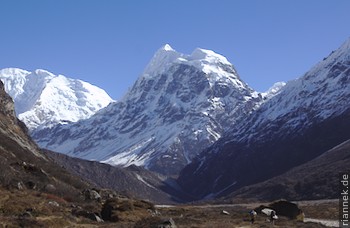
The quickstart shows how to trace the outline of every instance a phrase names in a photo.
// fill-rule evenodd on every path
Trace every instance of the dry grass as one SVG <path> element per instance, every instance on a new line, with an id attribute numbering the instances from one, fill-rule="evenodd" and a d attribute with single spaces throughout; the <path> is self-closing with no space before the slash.
<path id="1" fill-rule="evenodd" d="M 165 219 L 168 218 L 172 218 L 178 227 L 199 228 L 232 227 L 236 228 L 241 227 L 257 227 L 261 228 L 266 227 L 272 227 L 271 223 L 267 221 L 267 217 L 264 215 L 258 215 L 255 223 L 251 224 L 248 212 L 257 205 L 255 204 L 241 206 L 224 206 L 220 207 L 204 206 L 186 206 L 166 208 L 156 208 L 161 214 L 161 218 Z M 276 222 L 274 227 L 282 227 L 286 228 L 299 227 L 301 228 L 326 227 L 318 224 L 306 223 L 289 219 L 285 217 L 280 217 Z M 315 209 L 311 214 L 311 207 L 302 207 L 306 214 L 313 218 L 327 218 L 332 219 L 332 217 L 321 217 L 322 215 Z M 324 212 L 321 214 L 332 213 L 336 204 L 328 205 L 328 207 L 324 207 Z M 230 215 L 222 214 L 223 210 L 227 211 Z"/>
<path id="2" fill-rule="evenodd" d="M 40 193 L 36 191 L 30 191 L 28 190 L 24 191 L 0 189 L 0 227 L 65 227 L 77 224 L 84 223 L 83 219 L 77 218 L 71 215 L 71 209 L 69 204 L 60 197 L 50 194 Z M 54 206 L 48 202 L 59 202 L 59 206 Z M 86 222 L 91 224 L 91 221 Z"/>
<path id="3" fill-rule="evenodd" d="M 322 200 L 318 201 L 305 201 L 299 202 L 300 207 L 302 208 L 306 216 L 306 217 L 320 219 L 338 220 L 339 212 L 339 201 L 337 200 Z"/>
<path id="4" fill-rule="evenodd" d="M 258 204 L 225 205 L 219 206 L 210 205 L 206 206 L 185 205 L 173 207 L 163 208 L 158 207 L 154 208 L 152 204 L 142 201 L 133 200 L 125 198 L 112 201 L 115 208 L 114 213 L 118 213 L 118 222 L 108 222 L 98 223 L 87 218 L 72 215 L 72 203 L 68 202 L 63 199 L 52 194 L 40 193 L 37 191 L 20 191 L 16 190 L 10 191 L 0 188 L 0 227 L 97 227 L 156 227 L 163 221 L 172 218 L 178 227 L 195 228 L 206 228 L 227 227 L 240 228 L 257 227 L 262 228 L 271 226 L 266 216 L 258 215 L 255 224 L 251 224 L 248 212 Z M 336 219 L 338 202 L 336 201 L 319 201 L 315 202 L 300 202 L 299 205 L 303 210 L 308 218 Z M 291 227 L 302 228 L 325 227 L 321 225 L 309 223 L 304 223 L 282 217 L 276 221 L 275 227 L 282 227 L 286 228 Z M 76 205 L 87 211 L 98 212 L 102 210 L 102 204 L 97 202 L 87 202 L 85 203 Z M 51 201 L 59 202 L 59 206 L 48 204 Z M 229 215 L 222 213 L 223 210 L 227 211 Z M 24 214 L 29 211 L 30 217 Z"/>

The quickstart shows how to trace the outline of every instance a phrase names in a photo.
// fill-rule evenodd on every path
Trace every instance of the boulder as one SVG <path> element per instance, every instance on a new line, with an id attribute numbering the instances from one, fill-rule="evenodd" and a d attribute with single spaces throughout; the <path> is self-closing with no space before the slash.
<path id="1" fill-rule="evenodd" d="M 230 213 L 224 210 L 222 210 L 221 214 L 227 215 L 231 214 Z"/>
<path id="2" fill-rule="evenodd" d="M 93 200 L 97 201 L 101 200 L 101 196 L 100 195 L 96 190 L 92 189 L 85 189 L 83 192 L 83 193 L 85 200 Z"/>
<path id="3" fill-rule="evenodd" d="M 50 201 L 47 203 L 51 206 L 55 207 L 59 207 L 60 206 L 59 203 L 58 203 L 55 201 Z"/>
<path id="4" fill-rule="evenodd" d="M 44 191 L 48 192 L 53 193 L 56 191 L 56 187 L 52 184 L 48 184 L 44 187 Z"/>
<path id="5" fill-rule="evenodd" d="M 73 215 L 79 217 L 79 216 L 87 218 L 93 221 L 100 222 L 104 222 L 97 213 L 91 212 L 83 209 L 75 208 L 77 209 L 73 209 L 72 212 Z"/>
<path id="6" fill-rule="evenodd" d="M 24 190 L 25 188 L 25 186 L 22 181 L 21 181 L 17 183 L 17 189 L 20 190 Z"/>
<path id="7" fill-rule="evenodd" d="M 284 216 L 290 219 L 295 219 L 304 212 L 299 208 L 297 204 L 288 201 L 282 200 L 279 201 L 277 201 L 270 204 L 268 206 L 262 205 L 255 209 L 258 213 L 262 213 L 262 210 L 266 209 L 271 209 L 275 211 L 278 216 Z"/>
<path id="8" fill-rule="evenodd" d="M 288 201 L 282 200 L 280 201 L 278 201 L 271 204 L 269 206 L 276 211 L 277 215 L 283 216 L 287 217 L 291 219 L 296 219 L 298 215 L 302 214 L 302 210 L 299 208 L 297 204 Z"/>
<path id="9" fill-rule="evenodd" d="M 162 224 L 158 225 L 158 228 L 175 228 L 177 227 L 173 219 L 172 218 L 168 218 L 170 219 L 164 221 Z"/>

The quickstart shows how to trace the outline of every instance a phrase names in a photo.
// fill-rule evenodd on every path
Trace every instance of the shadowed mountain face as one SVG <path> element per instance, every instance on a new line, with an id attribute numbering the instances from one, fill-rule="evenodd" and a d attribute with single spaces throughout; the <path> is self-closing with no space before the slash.
<path id="1" fill-rule="evenodd" d="M 246 119 L 242 119 L 228 134 L 216 143 L 183 170 L 178 180 L 183 188 L 200 198 L 205 197 L 215 197 L 228 194 L 244 186 L 263 181 L 285 172 L 318 156 L 328 150 L 350 138 L 350 82 L 350 39 L 343 45 L 314 67 L 302 77 L 294 81 L 287 83 L 277 95 L 264 103 Z"/>
<path id="2" fill-rule="evenodd" d="M 348 140 L 343 143 L 324 153 L 318 157 L 312 160 L 294 168 L 283 174 L 263 182 L 242 188 L 225 198 L 230 199 L 240 199 L 273 200 L 277 199 L 298 200 L 325 199 L 333 199 L 339 197 L 339 183 L 340 173 L 350 172 L 349 164 L 350 160 L 350 140 Z"/>
<path id="3" fill-rule="evenodd" d="M 159 204 L 166 204 L 181 203 L 194 200 L 193 199 L 181 191 L 175 180 L 165 177 L 161 175 L 133 165 L 125 168 L 121 167 L 115 167 L 110 165 L 97 162 L 84 160 L 77 158 L 70 157 L 66 155 L 49 151 L 45 151 L 45 154 L 52 158 L 60 165 L 72 173 L 92 183 L 99 188 L 108 189 L 112 189 L 125 195 L 139 199 L 146 200 Z"/>

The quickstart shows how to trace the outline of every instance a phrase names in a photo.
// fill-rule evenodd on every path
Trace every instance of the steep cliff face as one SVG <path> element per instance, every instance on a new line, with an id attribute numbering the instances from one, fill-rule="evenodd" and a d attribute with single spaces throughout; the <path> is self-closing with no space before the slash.
<path id="1" fill-rule="evenodd" d="M 4 88 L 4 84 L 0 81 L 0 103 L 1 107 L 0 112 L 1 114 L 8 117 L 8 119 L 12 119 L 15 123 L 17 120 L 15 113 L 14 104 L 11 97 L 6 93 Z"/>
<path id="2" fill-rule="evenodd" d="M 12 98 L 6 93 L 4 88 L 4 84 L 0 80 L 0 130 L 1 134 L 18 144 L 29 149 L 31 153 L 39 157 L 43 157 L 39 152 L 38 154 L 38 149 L 35 143 L 33 143 L 27 133 L 28 131 L 24 123 L 17 119 L 15 111 L 15 107 Z"/>
<path id="3" fill-rule="evenodd" d="M 179 181 L 184 188 L 196 195 L 202 197 L 213 197 L 226 194 L 246 185 L 261 181 L 282 173 L 295 166 L 299 165 L 312 159 L 342 142 L 350 138 L 349 128 L 350 124 L 349 118 L 350 108 L 350 39 L 343 45 L 314 67 L 302 77 L 296 80 L 289 82 L 281 89 L 279 93 L 265 102 L 251 115 L 239 122 L 228 134 L 182 171 Z"/>
<path id="4" fill-rule="evenodd" d="M 190 55 L 181 54 L 172 49 L 169 45 L 165 46 L 158 50 L 143 73 L 123 99 L 102 110 L 89 119 L 72 125 L 62 126 L 34 135 L 38 143 L 43 147 L 73 156 L 81 158 L 102 161 L 110 164 L 127 166 L 133 164 L 166 174 L 176 174 L 198 154 L 221 137 L 223 133 L 241 117 L 248 114 L 260 104 L 262 97 L 242 82 L 232 64 L 228 62 L 226 58 L 209 50 L 197 49 Z"/>

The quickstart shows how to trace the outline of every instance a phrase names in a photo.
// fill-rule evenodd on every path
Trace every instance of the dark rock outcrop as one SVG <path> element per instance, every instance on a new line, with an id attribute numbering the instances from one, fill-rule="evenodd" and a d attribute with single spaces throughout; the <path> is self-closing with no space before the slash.
<path id="1" fill-rule="evenodd" d="M 297 204 L 288 201 L 282 200 L 280 200 L 272 203 L 266 206 L 262 205 L 257 208 L 253 209 L 258 213 L 262 213 L 261 212 L 264 208 L 268 208 L 274 210 L 278 216 L 282 216 L 286 217 L 290 219 L 296 219 L 299 215 L 303 213 L 301 209 L 299 208 Z"/>

